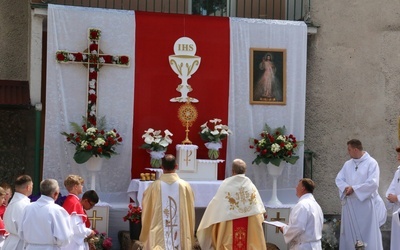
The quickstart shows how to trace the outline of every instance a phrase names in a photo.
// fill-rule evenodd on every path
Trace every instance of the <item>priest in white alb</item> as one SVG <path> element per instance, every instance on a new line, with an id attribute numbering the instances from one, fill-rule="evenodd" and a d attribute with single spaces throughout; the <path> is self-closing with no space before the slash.
<path id="1" fill-rule="evenodd" d="M 399 249 L 400 245 L 400 188 L 400 166 L 398 166 L 391 183 L 389 187 L 386 192 L 386 197 L 389 202 L 388 208 L 392 212 L 391 234 L 391 239 L 390 243 L 391 247 L 391 250 Z M 400 147 L 396 147 L 397 157 L 397 161 L 400 162 Z"/>
<path id="2" fill-rule="evenodd" d="M 3 249 L 23 250 L 24 244 L 23 240 L 19 238 L 18 231 L 19 227 L 20 229 L 22 218 L 23 212 L 26 206 L 30 205 L 30 199 L 28 198 L 32 193 L 33 187 L 33 183 L 31 177 L 27 175 L 22 175 L 16 178 L 14 183 L 15 187 L 15 192 L 12 199 L 8 205 L 4 215 L 4 222 L 6 231 L 9 232 L 9 236 L 7 237 L 3 246 Z"/>
<path id="3" fill-rule="evenodd" d="M 308 178 L 302 178 L 299 182 L 296 188 L 296 195 L 299 199 L 298 203 L 293 207 L 290 213 L 288 225 L 281 227 L 280 230 L 283 233 L 285 242 L 289 245 L 289 250 L 322 250 L 321 240 L 322 236 L 323 221 L 324 221 L 323 213 L 321 208 L 314 198 L 313 193 L 315 186 L 314 182 Z"/>
<path id="4" fill-rule="evenodd" d="M 361 243 L 367 246 L 367 249 L 381 250 L 383 249 L 381 232 L 380 227 L 386 222 L 386 208 L 384 203 L 378 192 L 379 185 L 380 171 L 377 161 L 373 158 L 364 150 L 361 142 L 357 139 L 353 139 L 347 142 L 347 147 L 350 159 L 346 161 L 336 177 L 336 184 L 339 190 L 339 194 L 342 205 L 340 243 L 339 249 L 342 250 L 354 249 L 356 242 L 359 246 Z"/>
<path id="5" fill-rule="evenodd" d="M 41 181 L 40 186 L 41 197 L 36 201 L 28 205 L 25 209 L 22 218 L 22 222 L 18 232 L 21 239 L 25 240 L 26 250 L 58 250 L 69 243 L 73 235 L 73 232 L 70 223 L 69 215 L 64 208 L 55 203 L 55 201 L 59 194 L 59 186 L 57 181 L 53 179 L 46 179 Z"/>
<path id="6" fill-rule="evenodd" d="M 259 250 L 266 249 L 266 244 L 264 236 L 262 224 L 264 219 L 265 208 L 257 189 L 250 179 L 245 176 L 246 164 L 242 159 L 234 159 L 232 166 L 232 176 L 223 181 L 216 194 L 207 207 L 197 231 L 197 236 L 201 249 L 236 249 Z"/>
<path id="7" fill-rule="evenodd" d="M 140 237 L 140 241 L 144 244 L 144 249 L 148 250 L 179 249 L 183 250 L 192 249 L 194 242 L 195 219 L 194 202 L 194 194 L 189 184 L 185 181 L 179 178 L 175 171 L 177 167 L 174 155 L 167 154 L 162 160 L 162 165 L 163 173 L 160 178 L 151 184 L 146 190 L 143 195 L 142 206 L 142 227 Z"/>

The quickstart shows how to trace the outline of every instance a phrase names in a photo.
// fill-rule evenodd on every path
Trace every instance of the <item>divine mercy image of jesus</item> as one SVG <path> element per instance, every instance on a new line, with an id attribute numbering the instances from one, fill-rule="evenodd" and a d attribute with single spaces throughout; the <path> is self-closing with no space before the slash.
<path id="1" fill-rule="evenodd" d="M 257 51 L 253 50 L 251 54 L 252 58 L 251 61 L 252 65 L 251 69 L 252 73 L 251 82 L 251 103 L 256 104 L 285 104 L 284 96 L 285 92 L 284 83 L 284 53 L 282 50 L 278 51 L 269 50 L 267 51 Z"/>

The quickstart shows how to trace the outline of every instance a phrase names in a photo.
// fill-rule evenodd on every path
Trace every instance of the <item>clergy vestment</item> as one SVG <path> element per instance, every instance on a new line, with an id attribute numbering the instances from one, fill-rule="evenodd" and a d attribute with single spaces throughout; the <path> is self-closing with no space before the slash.
<path id="1" fill-rule="evenodd" d="M 400 202 L 400 166 L 399 166 L 389 187 L 386 193 L 387 198 L 389 194 L 393 194 L 397 196 L 398 201 L 394 203 L 390 203 L 391 210 L 393 214 L 392 213 L 391 235 L 391 250 L 400 249 L 400 222 L 399 218 Z"/>
<path id="2" fill-rule="evenodd" d="M 290 213 L 288 225 L 283 227 L 283 233 L 285 242 L 289 245 L 289 250 L 321 250 L 322 248 L 321 244 L 323 221 L 324 220 L 323 215 L 321 208 L 311 193 L 306 193 L 300 197 L 299 201 L 293 208 Z"/>
<path id="3" fill-rule="evenodd" d="M 2 218 L 0 218 L 0 250 L 4 248 L 3 247 L 5 240 L 8 235 L 8 232 L 6 232 L 4 223 Z"/>
<path id="4" fill-rule="evenodd" d="M 25 208 L 20 229 L 19 230 L 19 235 L 21 239 L 25 240 L 26 250 L 58 250 L 60 247 L 68 244 L 73 234 L 72 227 L 71 229 L 69 215 L 64 208 L 54 203 L 54 199 L 44 195 L 42 195 L 37 201 L 30 204 Z"/>
<path id="5" fill-rule="evenodd" d="M 63 250 L 82 250 L 89 249 L 88 243 L 84 242 L 85 238 L 91 234 L 92 230 L 86 227 L 86 222 L 88 219 L 79 198 L 75 195 L 70 193 L 66 198 L 63 204 L 64 209 L 70 214 L 71 220 L 71 225 L 73 232 L 73 236 L 69 244 L 60 248 Z"/>
<path id="6" fill-rule="evenodd" d="M 6 230 L 9 234 L 5 241 L 3 248 L 4 249 L 22 250 L 24 245 L 24 241 L 20 239 L 18 233 L 19 227 L 20 229 L 24 208 L 30 204 L 30 199 L 25 195 L 18 192 L 15 192 L 10 202 L 7 207 L 7 209 L 4 214 L 4 222 Z"/>
<path id="7" fill-rule="evenodd" d="M 177 249 L 186 250 L 191 249 L 194 243 L 195 218 L 194 205 L 194 194 L 189 184 L 183 180 L 175 173 L 161 175 L 159 179 L 151 184 L 146 190 L 143 195 L 142 206 L 142 228 L 140 236 L 140 240 L 144 245 L 144 249 L 148 250 L 163 249 Z M 170 188 L 177 191 L 169 192 Z M 179 202 L 175 201 L 179 198 Z"/>
<path id="8" fill-rule="evenodd" d="M 197 235 L 199 243 L 202 249 L 236 249 L 259 250 L 266 249 L 266 245 L 262 225 L 264 218 L 265 209 L 259 193 L 257 189 L 250 179 L 243 174 L 237 174 L 224 180 L 218 190 L 216 194 L 210 202 L 205 211 L 197 231 Z M 242 223 L 244 220 L 244 226 Z"/>
<path id="9" fill-rule="evenodd" d="M 340 250 L 345 250 L 354 249 L 356 240 L 360 240 L 366 244 L 368 249 L 383 250 L 380 226 L 384 224 L 386 220 L 386 208 L 384 203 L 378 192 L 380 172 L 378 162 L 365 151 L 363 155 L 360 159 L 351 159 L 347 161 L 339 172 L 336 178 L 336 184 L 339 190 L 339 195 L 342 202 L 341 227 L 340 240 Z M 350 195 L 345 197 L 344 191 L 347 186 L 352 186 L 354 192 Z"/>

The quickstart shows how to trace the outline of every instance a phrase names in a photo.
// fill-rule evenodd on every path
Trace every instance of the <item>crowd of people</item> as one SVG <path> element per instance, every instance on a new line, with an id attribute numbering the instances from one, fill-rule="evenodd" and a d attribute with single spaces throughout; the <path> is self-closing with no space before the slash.
<path id="1" fill-rule="evenodd" d="M 0 202 L 5 208 L 1 210 L 0 221 L 0 249 L 17 250 L 46 250 L 61 249 L 66 250 L 70 249 L 77 250 L 94 249 L 89 245 L 88 240 L 95 235 L 95 231 L 91 229 L 91 225 L 85 210 L 92 209 L 99 200 L 97 193 L 93 190 L 86 191 L 81 198 L 77 197 L 82 193 L 84 180 L 78 175 L 70 175 L 65 179 L 64 184 L 69 193 L 62 206 L 55 203 L 59 196 L 60 190 L 58 182 L 53 179 L 46 179 L 41 181 L 40 186 L 41 197 L 33 203 L 28 196 L 32 196 L 33 182 L 29 175 L 21 175 L 14 181 L 15 193 L 12 195 L 12 188 L 8 185 L 0 185 Z M 7 203 L 11 197 L 11 201 Z"/>
<path id="2" fill-rule="evenodd" d="M 225 179 L 206 209 L 196 232 L 195 227 L 195 198 L 189 183 L 179 178 L 176 172 L 177 166 L 174 155 L 167 154 L 162 160 L 163 173 L 158 180 L 154 181 L 144 193 L 142 203 L 142 228 L 139 240 L 145 249 L 191 249 L 195 244 L 195 238 L 202 249 L 267 249 L 262 225 L 266 217 L 266 210 L 256 187 L 246 175 L 246 163 L 240 159 L 235 159 L 232 163 L 232 176 Z M 83 191 L 84 180 L 79 175 L 69 175 L 64 181 L 64 185 L 69 193 L 64 202 L 62 207 L 54 202 L 58 197 L 60 188 L 57 181 L 53 179 L 46 179 L 40 182 L 41 197 L 36 201 L 31 203 L 28 197 L 32 194 L 33 184 L 31 177 L 27 175 L 21 175 L 14 181 L 15 191 L 14 195 L 10 185 L 0 184 L 0 249 L 6 250 L 11 249 L 43 250 L 62 249 L 80 250 L 91 249 L 90 240 L 96 233 L 91 228 L 86 211 L 94 207 L 100 199 L 94 190 L 87 191 L 79 198 Z M 360 140 L 352 139 L 346 143 L 350 159 L 345 162 L 335 179 L 342 205 L 340 239 L 339 250 L 360 249 L 383 250 L 382 238 L 380 228 L 385 223 L 387 215 L 387 207 L 378 192 L 380 172 L 378 162 L 365 151 Z M 320 250 L 324 218 L 322 210 L 313 195 L 315 184 L 310 178 L 303 178 L 297 184 L 296 195 L 299 199 L 291 210 L 288 222 L 278 227 L 290 250 Z M 386 197 L 392 211 L 391 250 L 399 248 L 400 219 L 400 165 L 386 193 Z M 400 162 L 400 147 L 396 148 L 398 161 Z"/>

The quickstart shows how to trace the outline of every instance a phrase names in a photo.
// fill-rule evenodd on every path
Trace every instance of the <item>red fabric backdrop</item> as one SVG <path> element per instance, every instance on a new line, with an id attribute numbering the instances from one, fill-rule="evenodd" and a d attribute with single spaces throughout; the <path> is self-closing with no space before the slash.
<path id="1" fill-rule="evenodd" d="M 194 88 L 188 95 L 200 101 L 194 104 L 198 112 L 198 118 L 190 129 L 189 138 L 194 145 L 198 145 L 197 159 L 207 159 L 207 150 L 199 135 L 200 125 L 213 118 L 221 118 L 223 124 L 227 124 L 228 114 L 230 39 L 228 18 L 165 14 L 155 13 L 135 12 L 136 18 L 136 37 L 134 112 L 132 163 L 131 178 L 138 178 L 141 172 L 145 172 L 145 168 L 150 167 L 150 156 L 145 150 L 140 148 L 144 141 L 141 137 L 148 128 L 164 131 L 166 129 L 171 130 L 173 143 L 168 148 L 167 152 L 176 155 L 175 144 L 180 144 L 185 138 L 185 129 L 178 118 L 178 109 L 184 103 L 173 103 L 168 100 L 181 94 L 175 90 L 181 81 L 173 71 L 169 64 L 168 56 L 174 54 L 173 47 L 176 40 L 182 37 L 189 37 L 196 43 L 197 49 L 196 55 L 201 57 L 200 67 L 187 82 Z M 218 169 L 218 179 L 223 179 L 225 175 L 225 163 L 220 163 Z M 223 148 L 220 152 L 220 159 L 226 159 L 226 140 L 223 140 Z"/>

